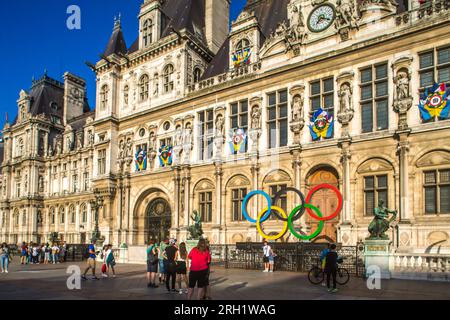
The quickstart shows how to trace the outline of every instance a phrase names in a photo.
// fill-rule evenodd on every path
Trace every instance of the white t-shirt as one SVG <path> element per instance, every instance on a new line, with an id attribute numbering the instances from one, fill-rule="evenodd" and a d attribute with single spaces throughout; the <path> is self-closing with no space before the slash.
<path id="1" fill-rule="evenodd" d="M 272 251 L 270 246 L 269 245 L 265 245 L 263 248 L 264 256 L 266 257 L 270 257 L 272 255 Z"/>

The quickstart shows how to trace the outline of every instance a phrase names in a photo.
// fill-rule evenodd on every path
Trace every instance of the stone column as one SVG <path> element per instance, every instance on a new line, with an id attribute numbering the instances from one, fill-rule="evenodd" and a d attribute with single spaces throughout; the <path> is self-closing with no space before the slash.
<path id="1" fill-rule="evenodd" d="M 173 232 L 177 232 L 179 228 L 180 224 L 180 213 L 181 215 L 180 208 L 180 168 L 178 167 L 174 167 L 173 170 L 174 195 L 174 213 L 175 217 L 174 218 L 175 224 L 176 225 L 172 226 Z"/>
<path id="2" fill-rule="evenodd" d="M 252 190 L 260 190 L 259 185 L 259 175 L 260 167 L 258 163 L 254 162 L 252 165 L 251 169 L 252 177 Z M 250 216 L 252 215 L 251 214 L 256 212 L 259 213 L 261 209 L 261 202 L 260 197 L 254 197 L 256 198 L 251 201 L 253 201 L 253 205 L 248 205 L 248 211 Z M 259 235 L 255 225 L 251 224 L 248 228 L 248 234 L 253 234 L 255 240 L 258 241 L 258 239 Z"/>
<path id="3" fill-rule="evenodd" d="M 80 203 L 77 203 L 75 207 L 76 218 L 75 219 L 75 237 L 74 241 L 77 243 L 79 243 L 81 242 L 80 235 L 80 226 L 81 222 L 80 215 L 81 215 L 80 210 Z"/>
<path id="4" fill-rule="evenodd" d="M 184 194 L 184 228 L 188 229 L 189 223 L 191 206 L 190 205 L 191 185 L 190 167 L 185 167 L 184 170 L 185 187 Z"/>
<path id="5" fill-rule="evenodd" d="M 301 145 L 297 147 L 291 149 L 291 154 L 293 159 L 292 161 L 292 165 L 294 172 L 294 188 L 301 191 L 301 167 L 302 163 L 301 154 L 302 150 Z M 306 214 L 303 214 L 303 215 L 300 220 L 300 224 L 303 230 L 306 226 Z"/>
<path id="6" fill-rule="evenodd" d="M 408 222 L 411 220 L 412 216 L 411 212 L 409 208 L 409 166 L 408 161 L 409 147 L 409 143 L 406 139 L 406 137 L 401 137 L 398 146 L 399 163 L 400 185 L 400 220 L 403 222 Z"/>

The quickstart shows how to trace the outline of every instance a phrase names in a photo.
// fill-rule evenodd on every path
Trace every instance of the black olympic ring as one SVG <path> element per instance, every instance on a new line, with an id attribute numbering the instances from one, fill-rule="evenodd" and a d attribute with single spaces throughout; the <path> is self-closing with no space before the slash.
<path id="1" fill-rule="evenodd" d="M 302 217 L 305 212 L 305 206 L 306 202 L 304 194 L 300 191 L 295 188 L 291 187 L 287 187 L 287 188 L 281 190 L 275 194 L 272 203 L 275 205 L 282 195 L 287 194 L 288 190 L 289 191 L 296 193 L 300 198 L 302 202 L 301 204 L 301 208 L 297 210 L 297 211 L 296 215 L 292 218 L 292 221 L 296 221 Z M 271 210 L 271 214 L 273 212 L 276 216 L 276 217 L 282 221 L 287 222 L 288 220 L 287 218 L 283 218 L 276 210 Z"/>

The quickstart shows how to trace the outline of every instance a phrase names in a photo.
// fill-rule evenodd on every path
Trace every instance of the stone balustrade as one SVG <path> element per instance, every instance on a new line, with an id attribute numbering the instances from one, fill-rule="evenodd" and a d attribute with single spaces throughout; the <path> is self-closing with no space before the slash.
<path id="1" fill-rule="evenodd" d="M 394 253 L 394 271 L 399 272 L 410 272 L 433 273 L 450 273 L 450 255 L 430 254 L 426 254 Z"/>

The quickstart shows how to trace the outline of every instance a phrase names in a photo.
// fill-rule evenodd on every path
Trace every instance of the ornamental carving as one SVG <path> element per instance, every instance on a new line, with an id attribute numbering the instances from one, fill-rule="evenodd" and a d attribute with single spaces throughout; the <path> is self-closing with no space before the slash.
<path id="1" fill-rule="evenodd" d="M 301 141 L 301 133 L 304 126 L 305 121 L 304 116 L 304 99 L 305 85 L 297 85 L 290 89 L 290 94 L 292 98 L 291 107 L 291 117 L 290 126 L 291 130 L 294 134 L 294 145 L 299 145 Z"/>
<path id="2" fill-rule="evenodd" d="M 413 98 L 411 95 L 411 90 L 410 86 L 411 80 L 411 65 L 413 58 L 409 56 L 405 56 L 400 58 L 393 62 L 392 66 L 394 78 L 393 77 L 394 87 L 394 98 L 393 107 L 395 112 L 399 114 L 398 121 L 398 130 L 405 130 L 409 127 L 407 119 L 407 114 L 411 107 L 413 102 Z"/>
<path id="3" fill-rule="evenodd" d="M 335 28 L 340 36 L 342 41 L 346 41 L 350 38 L 349 31 L 355 29 L 359 29 L 358 21 L 359 17 L 356 9 L 355 0 L 337 0 L 336 5 L 336 18 L 334 24 Z"/>

